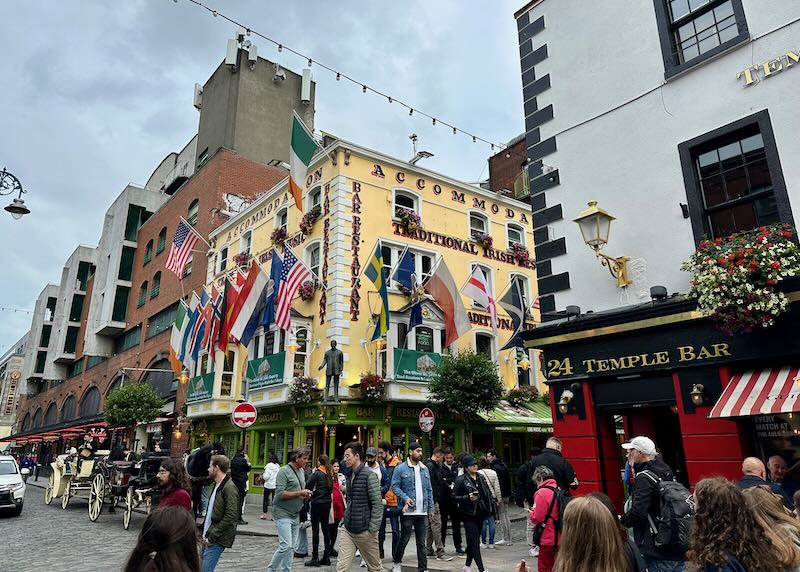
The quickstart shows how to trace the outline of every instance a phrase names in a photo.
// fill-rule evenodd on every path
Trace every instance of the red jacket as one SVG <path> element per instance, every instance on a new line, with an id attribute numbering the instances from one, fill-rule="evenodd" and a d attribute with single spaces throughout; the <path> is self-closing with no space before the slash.
<path id="1" fill-rule="evenodd" d="M 162 493 L 159 503 L 159 507 L 172 506 L 177 506 L 185 508 L 187 511 L 191 512 L 192 508 L 191 503 L 191 498 L 188 492 L 184 489 L 179 487 L 169 488 Z"/>
<path id="2" fill-rule="evenodd" d="M 333 478 L 332 504 L 333 518 L 335 522 L 339 522 L 344 516 L 345 509 L 344 504 L 343 496 L 342 496 L 338 478 Z"/>
<path id="3" fill-rule="evenodd" d="M 547 519 L 541 541 L 541 545 L 549 546 L 558 545 L 555 525 L 554 522 L 558 520 L 558 507 L 555 503 L 548 518 L 548 512 L 555 493 L 549 487 L 555 489 L 557 486 L 555 479 L 548 479 L 537 489 L 534 495 L 534 508 L 529 512 L 529 520 L 535 524 L 541 524 Z"/>

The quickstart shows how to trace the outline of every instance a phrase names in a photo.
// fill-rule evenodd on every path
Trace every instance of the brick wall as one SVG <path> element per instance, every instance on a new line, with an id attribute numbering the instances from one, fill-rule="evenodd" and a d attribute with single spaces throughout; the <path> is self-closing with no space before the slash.
<path id="1" fill-rule="evenodd" d="M 489 158 L 489 177 L 490 189 L 495 192 L 499 192 L 505 189 L 513 191 L 513 184 L 514 180 L 522 171 L 527 160 L 525 139 L 524 138 L 493 156 Z M 505 157 L 508 153 L 509 157 Z"/>

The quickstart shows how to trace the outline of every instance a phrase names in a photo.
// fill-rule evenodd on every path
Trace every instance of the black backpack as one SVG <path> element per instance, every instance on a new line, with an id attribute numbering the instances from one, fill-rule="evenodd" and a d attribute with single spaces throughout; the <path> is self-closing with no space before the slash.
<path id="1" fill-rule="evenodd" d="M 659 494 L 660 510 L 655 522 L 649 514 L 648 519 L 656 548 L 669 547 L 687 549 L 689 544 L 689 536 L 694 518 L 694 500 L 689 490 L 677 481 L 666 481 L 647 469 L 641 473 L 649 478 L 656 486 Z"/>
<path id="2" fill-rule="evenodd" d="M 556 538 L 557 540 L 563 526 L 563 515 L 567 504 L 573 497 L 565 495 L 563 491 L 557 487 L 545 486 L 541 487 L 551 490 L 554 494 L 543 523 L 536 526 L 533 531 L 533 544 L 539 546 L 547 521 L 552 519 L 556 532 Z"/>

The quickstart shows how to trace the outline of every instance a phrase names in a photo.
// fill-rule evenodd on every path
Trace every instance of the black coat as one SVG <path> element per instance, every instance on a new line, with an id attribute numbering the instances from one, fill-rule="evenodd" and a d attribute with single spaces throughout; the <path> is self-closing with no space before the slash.
<path id="1" fill-rule="evenodd" d="M 455 482 L 458 476 L 458 471 L 459 469 L 457 464 L 453 464 L 449 469 L 443 461 L 440 467 L 440 472 L 444 485 L 442 503 L 448 506 L 451 504 L 450 499 L 451 501 L 452 492 Z"/>
<path id="2" fill-rule="evenodd" d="M 570 495 L 569 491 L 573 482 L 576 478 L 576 474 L 570 463 L 565 459 L 559 451 L 550 448 L 546 448 L 530 461 L 528 471 L 527 480 L 531 482 L 535 468 L 539 466 L 547 466 L 553 473 L 558 486 L 566 495 Z M 535 484 L 533 488 L 535 491 Z"/>
<path id="3" fill-rule="evenodd" d="M 492 497 L 490 488 L 485 478 L 481 473 L 477 473 L 477 487 L 474 481 L 473 482 L 466 472 L 456 479 L 452 493 L 452 501 L 456 503 L 462 513 L 471 516 L 485 516 L 492 513 Z M 470 500 L 469 495 L 472 492 L 478 492 L 480 496 L 476 501 Z"/>
<path id="4" fill-rule="evenodd" d="M 681 561 L 685 559 L 685 553 L 681 548 L 667 547 L 658 548 L 655 546 L 648 516 L 655 521 L 660 513 L 660 496 L 657 483 L 640 472 L 649 471 L 666 481 L 674 481 L 674 476 L 669 466 L 658 458 L 644 463 L 638 463 L 633 466 L 636 477 L 631 487 L 631 505 L 628 511 L 622 516 L 621 521 L 624 526 L 633 529 L 635 541 L 643 556 L 660 559 Z"/>
<path id="5" fill-rule="evenodd" d="M 501 495 L 504 499 L 510 497 L 512 491 L 510 474 L 508 468 L 505 463 L 498 459 L 496 459 L 491 463 L 491 467 L 497 474 L 501 491 Z"/>
<path id="6" fill-rule="evenodd" d="M 315 505 L 319 505 L 330 504 L 332 501 L 332 489 L 329 487 L 327 477 L 325 473 L 319 470 L 313 472 L 306 482 L 306 488 L 312 491 L 312 496 L 310 500 L 310 504 Z"/>
<path id="7" fill-rule="evenodd" d="M 251 466 L 243 454 L 236 454 L 231 461 L 230 468 L 231 466 L 231 478 L 237 487 L 242 488 L 248 479 L 248 476 Z"/>
<path id="8" fill-rule="evenodd" d="M 430 459 L 426 463 L 430 476 L 434 503 L 441 503 L 444 493 L 445 484 L 442 469 L 443 465 Z"/>
<path id="9" fill-rule="evenodd" d="M 774 482 L 769 482 L 755 475 L 744 475 L 742 479 L 737 484 L 738 487 L 743 490 L 745 489 L 763 485 L 769 486 L 773 493 L 781 497 L 785 507 L 790 510 L 793 510 L 792 502 L 781 485 Z"/>

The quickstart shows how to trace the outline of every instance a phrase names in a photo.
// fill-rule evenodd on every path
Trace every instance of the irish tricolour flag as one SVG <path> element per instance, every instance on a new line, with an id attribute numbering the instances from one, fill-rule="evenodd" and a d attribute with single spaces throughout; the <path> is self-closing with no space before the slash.
<path id="1" fill-rule="evenodd" d="M 293 118 L 291 141 L 289 157 L 290 168 L 289 187 L 298 209 L 302 210 L 302 202 L 303 186 L 307 172 L 307 168 L 310 163 L 312 158 L 318 147 L 313 138 L 299 117 L 294 113 Z"/>

